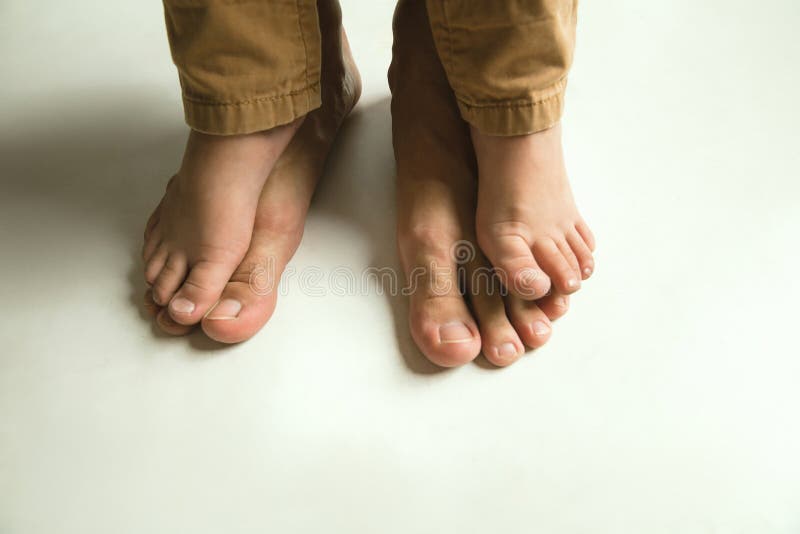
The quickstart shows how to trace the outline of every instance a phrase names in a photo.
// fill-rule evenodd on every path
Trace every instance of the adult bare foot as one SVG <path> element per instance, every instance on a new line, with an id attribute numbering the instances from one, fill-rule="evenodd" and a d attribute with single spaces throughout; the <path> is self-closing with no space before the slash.
<path id="1" fill-rule="evenodd" d="M 399 253 L 410 291 L 410 328 L 413 339 L 428 359 L 439 366 L 452 367 L 471 361 L 481 352 L 495 365 L 509 365 L 523 354 L 525 345 L 535 348 L 544 344 L 551 335 L 551 321 L 567 312 L 567 297 L 555 292 L 537 302 L 502 296 L 497 279 L 488 272 L 488 264 L 474 245 L 477 168 L 468 127 L 460 117 L 454 96 L 436 54 L 423 2 L 402 0 L 396 9 L 394 55 L 389 77 L 392 90 L 393 137 L 397 164 L 397 190 L 398 210 L 397 233 Z"/>
<path id="2" fill-rule="evenodd" d="M 251 338 L 270 318 L 275 307 L 280 276 L 299 245 L 309 204 L 338 129 L 359 98 L 361 90 L 361 81 L 341 24 L 341 12 L 337 1 L 325 0 L 317 3 L 323 42 L 322 83 L 322 106 L 307 115 L 304 122 L 279 158 L 259 195 L 252 235 L 244 258 L 224 285 L 213 306 L 202 319 L 202 328 L 208 336 L 220 342 L 235 343 Z M 188 331 L 175 325 L 166 310 L 156 310 L 158 325 L 166 332 L 177 336 Z"/>
<path id="3" fill-rule="evenodd" d="M 551 286 L 567 295 L 578 290 L 582 279 L 588 278 L 594 270 L 593 252 L 595 241 L 591 231 L 577 210 L 566 173 L 561 142 L 561 124 L 530 135 L 505 137 L 487 136 L 471 126 L 471 134 L 479 168 L 479 185 L 477 219 L 477 235 L 480 246 L 512 292 L 524 299 L 536 299 L 547 293 Z"/>

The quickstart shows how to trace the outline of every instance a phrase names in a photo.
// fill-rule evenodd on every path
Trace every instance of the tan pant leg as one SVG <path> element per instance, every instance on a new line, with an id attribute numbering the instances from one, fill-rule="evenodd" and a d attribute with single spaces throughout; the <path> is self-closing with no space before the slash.
<path id="1" fill-rule="evenodd" d="M 316 0 L 164 0 L 166 23 L 173 60 L 178 69 L 182 90 L 186 122 L 192 129 L 213 134 L 240 134 L 269 129 L 292 121 L 320 106 L 321 45 Z"/>
<path id="2" fill-rule="evenodd" d="M 437 50 L 457 98 L 462 117 L 483 133 L 491 135 L 519 135 L 547 129 L 557 123 L 561 117 L 568 70 L 572 62 L 575 38 L 577 0 L 426 0 L 429 16 Z"/>

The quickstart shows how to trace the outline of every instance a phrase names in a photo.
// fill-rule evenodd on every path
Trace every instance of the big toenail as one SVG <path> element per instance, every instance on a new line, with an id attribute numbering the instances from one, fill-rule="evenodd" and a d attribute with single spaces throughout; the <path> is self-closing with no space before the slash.
<path id="1" fill-rule="evenodd" d="M 518 352 L 517 347 L 513 343 L 507 342 L 499 346 L 497 350 L 499 356 L 501 357 L 508 358 L 512 357 L 517 356 Z"/>
<path id="2" fill-rule="evenodd" d="M 225 299 L 218 302 L 212 309 L 207 316 L 208 319 L 217 320 L 229 320 L 236 319 L 243 305 L 238 300 L 232 299 Z"/>
<path id="3" fill-rule="evenodd" d="M 439 330 L 441 343 L 459 343 L 471 341 L 473 337 L 472 333 L 466 325 L 460 322 L 453 322 L 440 326 Z"/>
<path id="4" fill-rule="evenodd" d="M 516 277 L 515 282 L 519 286 L 515 288 L 519 294 L 534 296 L 536 292 L 536 288 L 535 285 L 537 280 L 540 276 L 539 272 L 534 269 L 528 268 L 521 271 Z"/>
<path id="5" fill-rule="evenodd" d="M 194 312 L 195 307 L 194 303 L 183 297 L 179 297 L 172 300 L 170 304 L 171 310 L 178 313 L 187 314 Z"/>
<path id="6" fill-rule="evenodd" d="M 545 323 L 541 321 L 537 321 L 532 324 L 533 331 L 536 335 L 540 336 L 548 334 L 550 331 L 550 327 Z"/>

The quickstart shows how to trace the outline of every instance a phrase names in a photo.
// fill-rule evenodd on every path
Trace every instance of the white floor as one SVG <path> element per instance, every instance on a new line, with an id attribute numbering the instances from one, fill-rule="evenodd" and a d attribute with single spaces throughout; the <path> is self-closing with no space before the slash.
<path id="1" fill-rule="evenodd" d="M 222 349 L 198 335 L 173 340 L 157 335 L 139 307 L 142 286 L 138 254 L 142 225 L 180 157 L 184 135 L 176 76 L 170 63 L 159 3 L 130 0 L 107 1 L 5 0 L 0 5 L 0 293 L 5 310 L 0 329 L 0 525 L 2 534 L 291 533 L 788 533 L 800 533 L 800 353 L 797 342 L 800 209 L 799 5 L 793 0 L 704 2 L 615 0 L 581 3 L 577 59 L 569 91 L 565 129 L 570 171 L 582 209 L 599 237 L 598 272 L 575 299 L 548 346 L 504 371 L 480 363 L 442 373 L 425 363 L 405 330 L 405 301 L 371 292 L 356 296 L 310 295 L 291 284 L 269 326 L 247 344 Z M 346 0 L 345 15 L 365 81 L 365 97 L 343 133 L 293 265 L 296 270 L 397 266 L 393 240 L 393 165 L 385 72 L 390 57 L 392 1 Z"/>

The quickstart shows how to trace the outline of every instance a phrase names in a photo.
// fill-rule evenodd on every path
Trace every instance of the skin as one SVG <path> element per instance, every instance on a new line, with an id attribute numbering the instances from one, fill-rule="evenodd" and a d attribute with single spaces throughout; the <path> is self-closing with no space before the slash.
<path id="1" fill-rule="evenodd" d="M 244 250 L 228 275 L 218 274 L 224 280 L 219 287 L 214 285 L 213 300 L 206 301 L 202 312 L 194 312 L 190 315 L 175 313 L 173 306 L 163 306 L 182 295 L 180 291 L 170 298 L 168 289 L 178 284 L 172 282 L 167 289 L 156 278 L 145 296 L 146 306 L 155 315 L 158 326 L 170 335 L 186 335 L 198 321 L 207 335 L 220 342 L 235 343 L 251 338 L 269 320 L 276 306 L 278 280 L 300 243 L 309 205 L 337 131 L 358 100 L 361 90 L 361 81 L 341 25 L 341 13 L 336 2 L 320 2 L 318 6 L 323 43 L 322 106 L 307 115 L 275 162 L 270 165 L 267 173 L 264 161 L 253 164 L 270 179 L 251 197 L 256 200 Z M 237 252 L 224 252 L 230 257 L 237 257 L 240 244 L 233 239 Z M 161 205 L 153 216 L 164 222 Z M 241 149 L 252 148 L 252 143 Z"/>
<path id="2" fill-rule="evenodd" d="M 594 236 L 577 209 L 567 176 L 561 141 L 561 124 L 530 135 L 503 137 L 483 135 L 471 126 L 470 132 L 479 168 L 479 181 L 476 223 L 478 242 L 492 264 L 500 273 L 509 290 L 522 299 L 532 300 L 547 294 L 551 287 L 563 294 L 570 294 L 580 289 L 581 281 L 589 278 L 594 270 L 593 252 L 595 245 Z"/>
<path id="3" fill-rule="evenodd" d="M 398 8 L 395 18 L 395 54 L 389 77 L 393 95 L 392 105 L 394 144 L 397 163 L 398 239 L 399 256 L 410 287 L 409 326 L 415 342 L 428 359 L 439 366 L 454 367 L 471 361 L 481 353 L 494 365 L 505 366 L 519 360 L 527 347 L 539 348 L 550 339 L 552 322 L 568 310 L 568 297 L 557 289 L 535 301 L 512 294 L 503 295 L 499 277 L 474 277 L 475 273 L 488 268 L 490 264 L 474 244 L 481 241 L 475 230 L 482 221 L 475 217 L 481 198 L 478 162 L 469 127 L 461 118 L 454 96 L 438 58 L 428 28 L 425 11 L 412 2 L 403 2 Z M 466 246 L 466 258 L 455 252 L 459 246 Z"/>
<path id="4" fill-rule="evenodd" d="M 468 126 L 461 118 L 429 33 L 425 13 L 412 2 L 403 2 L 398 9 L 395 22 L 396 52 L 390 72 L 394 143 L 397 166 L 397 236 L 400 261 L 410 287 L 409 327 L 414 341 L 429 360 L 442 367 L 454 367 L 471 361 L 481 353 L 496 366 L 511 365 L 523 355 L 527 348 L 539 348 L 550 339 L 553 322 L 568 311 L 569 297 L 593 271 L 594 238 L 575 207 L 564 167 L 559 126 L 527 136 L 489 137 Z M 323 106 L 308 116 L 274 166 L 256 205 L 252 238 L 243 259 L 202 321 L 202 329 L 213 339 L 231 344 L 253 336 L 269 319 L 275 307 L 275 291 L 253 291 L 253 280 L 259 280 L 265 265 L 271 265 L 272 288 L 300 242 L 308 206 L 337 129 L 358 98 L 360 83 L 342 32 L 327 33 L 328 46 L 323 47 Z M 156 285 L 144 298 L 161 329 L 176 336 L 187 333 L 192 327 L 176 319 L 172 309 L 161 307 Z M 498 276 L 479 276 L 493 266 Z M 340 24 L 338 8 L 331 10 L 333 20 Z M 466 246 L 467 255 L 463 257 L 456 252 Z"/>

